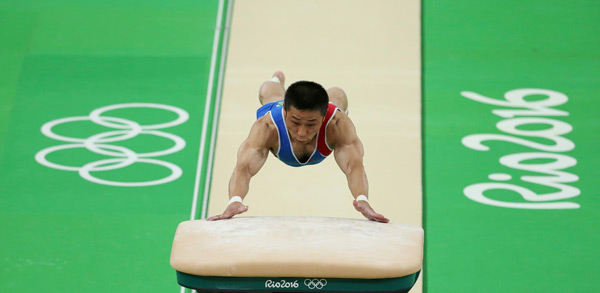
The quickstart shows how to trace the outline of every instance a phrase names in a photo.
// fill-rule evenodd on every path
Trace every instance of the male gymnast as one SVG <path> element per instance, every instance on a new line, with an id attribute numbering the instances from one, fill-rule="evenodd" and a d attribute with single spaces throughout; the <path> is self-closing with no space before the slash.
<path id="1" fill-rule="evenodd" d="M 229 204 L 221 215 L 210 217 L 208 221 L 227 219 L 247 211 L 248 207 L 243 204 L 243 199 L 248 192 L 250 180 L 263 166 L 270 152 L 286 164 L 295 167 L 317 164 L 333 152 L 336 162 L 347 178 L 349 188 L 354 198 L 353 205 L 363 216 L 372 221 L 387 223 L 390 220 L 375 212 L 368 202 L 368 183 L 363 164 L 364 149 L 353 124 L 347 114 L 348 101 L 345 92 L 340 88 L 334 87 L 326 90 L 319 84 L 308 81 L 300 81 L 292 84 L 285 90 L 285 75 L 278 70 L 269 81 L 264 81 L 259 90 L 259 100 L 262 106 L 257 110 L 257 119 L 251 128 L 248 138 L 241 144 L 237 156 L 237 162 L 229 184 Z"/>

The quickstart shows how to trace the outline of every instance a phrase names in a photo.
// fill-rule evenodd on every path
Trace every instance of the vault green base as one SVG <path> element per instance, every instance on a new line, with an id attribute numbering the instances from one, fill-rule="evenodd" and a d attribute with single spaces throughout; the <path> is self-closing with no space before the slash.
<path id="1" fill-rule="evenodd" d="M 201 276 L 191 275 L 177 271 L 177 278 L 178 282 L 181 286 L 197 290 L 199 292 L 313 292 L 317 291 L 326 292 L 407 292 L 413 287 L 421 271 L 407 276 L 397 278 L 377 279 L 351 279 L 329 278 L 301 278 L 293 277 L 285 278 L 275 277 L 271 278 L 265 277 L 223 277 Z"/>

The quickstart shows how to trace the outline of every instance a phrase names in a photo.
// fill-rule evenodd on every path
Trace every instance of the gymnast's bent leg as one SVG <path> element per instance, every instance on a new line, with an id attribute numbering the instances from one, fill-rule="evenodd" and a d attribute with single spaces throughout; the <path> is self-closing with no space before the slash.
<path id="1" fill-rule="evenodd" d="M 285 75 L 280 71 L 276 71 L 270 80 L 263 82 L 259 90 L 259 100 L 262 105 L 283 100 L 285 95 L 285 86 L 284 88 L 285 80 Z"/>
<path id="2" fill-rule="evenodd" d="M 333 87 L 326 90 L 329 97 L 329 101 L 335 105 L 337 107 L 347 114 L 348 110 L 348 101 L 346 93 L 340 88 L 338 87 Z"/>

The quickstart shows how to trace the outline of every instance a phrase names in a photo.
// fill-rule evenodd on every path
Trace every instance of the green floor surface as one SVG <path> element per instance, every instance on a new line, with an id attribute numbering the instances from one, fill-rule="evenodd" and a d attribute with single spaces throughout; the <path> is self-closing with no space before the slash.
<path id="1" fill-rule="evenodd" d="M 424 72 L 424 214 L 426 236 L 425 287 L 427 292 L 595 292 L 600 287 L 598 253 L 600 238 L 596 232 L 600 216 L 598 141 L 600 137 L 599 100 L 600 78 L 600 1 L 450 1 L 424 0 L 423 28 Z M 549 99 L 548 92 L 532 91 L 523 104 L 513 107 L 481 102 L 469 98 L 467 91 L 505 102 L 504 93 L 518 89 L 543 89 L 565 94 L 568 100 L 554 105 L 540 106 Z M 510 117 L 495 109 L 531 111 Z M 480 138 L 490 150 L 476 150 L 472 142 Z M 544 107 L 561 111 L 562 115 L 538 114 Z M 535 195 L 526 199 L 514 190 L 526 193 L 526 188 Z M 522 106 L 538 101 L 539 108 Z M 478 196 L 477 188 L 488 189 Z M 465 136 L 471 142 L 463 143 Z"/>
<path id="2" fill-rule="evenodd" d="M 2 233 L 0 240 L 0 292 L 179 292 L 174 270 L 169 266 L 170 248 L 177 223 L 190 218 L 209 75 L 219 70 L 218 62 L 214 72 L 210 72 L 218 1 L 0 1 L 0 151 L 0 222 Z M 85 180 L 76 171 L 58 170 L 36 162 L 35 155 L 49 147 L 76 143 L 53 139 L 41 134 L 41 127 L 50 121 L 68 117 L 88 117 L 94 109 L 121 103 L 151 103 L 178 107 L 189 114 L 189 120 L 175 126 L 149 130 L 129 139 L 116 141 L 133 121 L 143 125 L 161 124 L 178 118 L 174 112 L 153 108 L 130 108 L 107 111 L 102 116 L 116 117 L 103 126 L 84 119 L 59 124 L 51 129 L 57 134 L 73 138 L 85 138 L 112 131 L 123 131 L 104 138 L 110 146 L 103 146 L 104 154 L 93 153 L 82 147 L 57 150 L 45 156 L 49 161 L 68 166 L 81 166 L 99 160 L 124 158 L 117 148 L 125 147 L 139 154 L 168 149 L 175 144 L 171 138 L 176 135 L 185 141 L 185 147 L 178 152 L 146 158 L 165 162 L 182 170 L 181 176 L 164 184 L 134 187 L 105 185 Z M 104 180 L 123 182 L 143 182 L 168 177 L 172 171 L 155 161 L 142 161 L 110 171 L 109 164 L 99 164 L 89 174 Z"/>

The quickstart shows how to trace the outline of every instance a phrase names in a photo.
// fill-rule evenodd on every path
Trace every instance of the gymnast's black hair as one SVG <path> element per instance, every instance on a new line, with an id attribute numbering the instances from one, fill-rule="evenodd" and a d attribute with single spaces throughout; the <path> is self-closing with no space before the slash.
<path id="1" fill-rule="evenodd" d="M 285 93 L 284 108 L 287 111 L 292 106 L 299 110 L 320 111 L 323 117 L 324 117 L 328 109 L 329 99 L 327 92 L 320 84 L 309 81 L 298 81 L 289 86 Z"/>

